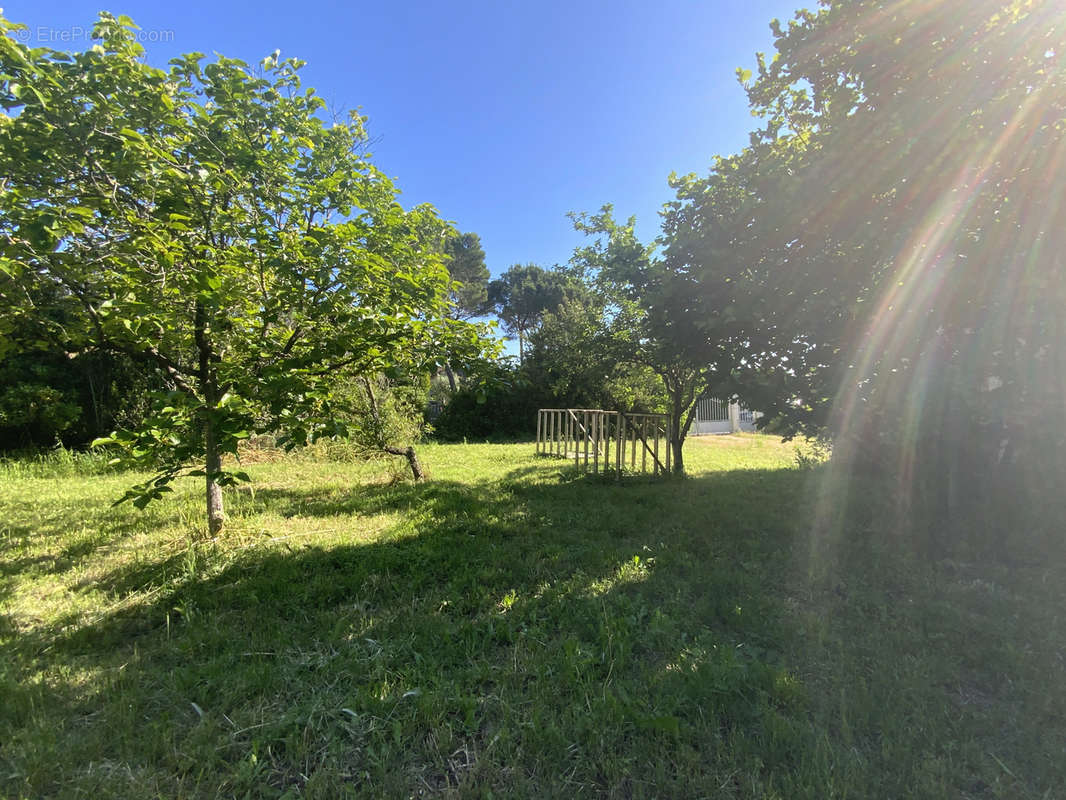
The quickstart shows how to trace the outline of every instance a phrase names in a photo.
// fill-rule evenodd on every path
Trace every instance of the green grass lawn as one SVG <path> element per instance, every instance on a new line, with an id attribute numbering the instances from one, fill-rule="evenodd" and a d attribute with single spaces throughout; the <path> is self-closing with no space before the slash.
<path id="1" fill-rule="evenodd" d="M 829 482 L 824 467 L 796 468 L 794 446 L 750 434 L 689 440 L 686 480 L 633 479 L 622 485 L 577 474 L 564 462 L 534 458 L 532 445 L 428 445 L 420 451 L 432 477 L 423 486 L 394 480 L 391 466 L 294 460 L 249 466 L 256 485 L 227 493 L 229 525 L 220 541 L 203 540 L 201 484 L 181 483 L 174 497 L 143 511 L 109 507 L 132 477 L 16 464 L 0 465 L 0 795 L 10 797 L 504 797 L 1066 798 L 1066 568 L 1057 561 L 1009 568 L 907 558 L 884 518 L 893 500 L 855 482 Z"/>

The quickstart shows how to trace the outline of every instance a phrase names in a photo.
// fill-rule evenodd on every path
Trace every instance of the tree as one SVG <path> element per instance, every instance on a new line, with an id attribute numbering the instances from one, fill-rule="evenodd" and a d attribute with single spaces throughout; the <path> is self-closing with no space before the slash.
<path id="1" fill-rule="evenodd" d="M 618 365 L 617 356 L 607 337 L 603 309 L 600 305 L 575 299 L 559 304 L 554 311 L 544 313 L 540 327 L 529 335 L 523 373 L 531 385 L 539 387 L 550 397 L 550 405 L 574 408 L 613 407 L 609 395 L 609 385 Z"/>
<path id="2" fill-rule="evenodd" d="M 35 319 L 7 314 L 2 316 L 8 327 L 8 334 L 0 338 L 0 443 L 0 450 L 50 447 L 58 442 L 68 447 L 83 447 L 118 426 L 139 424 L 150 408 L 151 393 L 163 388 L 154 370 L 122 354 L 74 346 L 54 334 L 70 327 L 71 322 L 52 291 L 30 295 L 39 316 Z"/>
<path id="3" fill-rule="evenodd" d="M 1060 311 L 1066 298 L 1066 234 L 1057 219 L 1064 188 L 1066 81 L 1061 66 L 1066 40 L 1061 8 L 1051 1 L 892 4 L 875 0 L 826 0 L 816 12 L 801 11 L 787 27 L 773 23 L 776 54 L 772 60 L 759 56 L 757 74 L 741 72 L 754 112 L 764 120 L 744 158 L 722 161 L 705 181 L 687 182 L 680 199 L 690 232 L 714 217 L 699 200 L 738 169 L 751 200 L 749 216 L 718 239 L 739 238 L 754 274 L 743 282 L 756 289 L 768 275 L 785 303 L 768 304 L 774 313 L 761 321 L 795 360 L 777 375 L 782 395 L 793 394 L 803 430 L 832 432 L 836 454 L 853 466 L 895 474 L 903 498 L 936 511 L 933 531 L 970 526 L 969 513 L 988 497 L 1015 510 L 1059 469 L 1066 428 L 1059 424 L 1066 358 L 1066 332 Z M 692 260 L 701 279 L 716 284 L 721 264 L 706 249 Z"/>
<path id="4" fill-rule="evenodd" d="M 490 274 L 485 262 L 485 255 L 478 235 L 474 233 L 462 233 L 450 237 L 445 244 L 446 265 L 453 284 L 450 290 L 452 305 L 451 318 L 458 320 L 467 320 L 486 313 L 488 300 L 488 287 Z M 451 392 L 457 391 L 455 375 L 451 365 L 446 362 L 445 369 Z"/>
<path id="5" fill-rule="evenodd" d="M 451 231 L 428 205 L 406 211 L 396 203 L 394 186 L 363 156 L 364 120 L 359 115 L 329 126 L 321 119 L 322 100 L 300 85 L 297 60 L 265 59 L 261 78 L 240 61 L 221 57 L 205 65 L 200 54 L 182 56 L 166 72 L 143 64 L 130 19 L 101 14 L 91 50 L 73 53 L 23 47 L 7 34 L 0 41 L 0 169 L 6 188 L 0 200 L 0 296 L 8 330 L 16 318 L 36 319 L 71 345 L 106 349 L 154 366 L 171 390 L 137 431 L 117 431 L 110 439 L 128 463 L 157 469 L 155 477 L 125 494 L 139 506 L 162 496 L 179 474 L 205 478 L 208 530 L 216 535 L 224 522 L 221 487 L 248 476 L 223 468 L 223 461 L 251 431 L 277 430 L 295 444 L 344 430 L 333 414 L 331 388 L 340 375 L 426 369 L 439 354 L 476 354 L 481 344 L 475 328 L 448 318 L 448 277 L 439 252 Z M 55 293 L 69 322 L 60 329 L 42 318 L 32 298 L 45 289 Z M 5 35 L 16 27 L 3 20 Z"/>
<path id="6" fill-rule="evenodd" d="M 751 341 L 737 325 L 735 311 L 728 303 L 717 311 L 712 303 L 702 303 L 699 288 L 686 262 L 668 249 L 665 257 L 657 257 L 654 246 L 645 246 L 636 238 L 634 218 L 621 225 L 615 221 L 609 204 L 596 215 L 574 215 L 575 228 L 594 238 L 592 244 L 576 250 L 571 266 L 596 288 L 604 308 L 605 339 L 616 360 L 650 368 L 658 375 L 666 393 L 674 472 L 684 473 L 683 445 L 694 419 L 698 402 L 709 394 L 733 395 L 746 353 L 751 353 Z"/>
<path id="7" fill-rule="evenodd" d="M 650 413 L 665 407 L 665 398 L 658 376 L 647 366 L 629 359 L 612 324 L 612 314 L 591 285 L 583 294 L 583 298 L 564 301 L 555 311 L 545 313 L 540 327 L 529 336 L 523 372 L 530 385 L 538 387 L 546 393 L 545 404 L 555 407 L 616 409 Z"/>
<path id="8" fill-rule="evenodd" d="M 523 360 L 525 337 L 538 326 L 545 312 L 557 308 L 569 294 L 575 293 L 577 289 L 562 272 L 554 270 L 546 270 L 534 264 L 520 265 L 516 264 L 490 283 L 488 289 L 488 300 L 510 334 L 518 338 L 520 364 Z"/>
<path id="9" fill-rule="evenodd" d="M 485 263 L 485 254 L 478 235 L 474 233 L 461 233 L 449 237 L 445 245 L 446 265 L 451 279 L 455 282 L 449 292 L 453 305 L 452 317 L 464 320 L 482 315 L 485 311 L 488 299 L 489 271 Z"/>

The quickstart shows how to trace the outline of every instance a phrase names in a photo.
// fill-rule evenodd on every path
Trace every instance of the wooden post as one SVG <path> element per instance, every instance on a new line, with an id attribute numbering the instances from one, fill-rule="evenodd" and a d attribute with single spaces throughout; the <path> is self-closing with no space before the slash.
<path id="1" fill-rule="evenodd" d="M 653 462 L 653 475 L 660 475 L 659 449 L 660 429 L 659 423 L 657 419 L 653 419 L 654 437 Z"/>
<path id="2" fill-rule="evenodd" d="M 542 418 L 544 413 L 543 410 L 538 410 L 537 418 L 536 447 L 535 453 L 539 455 L 541 452 L 541 438 Z"/>
<path id="3" fill-rule="evenodd" d="M 604 445 L 604 474 L 609 473 L 610 458 L 611 426 L 612 412 L 605 412 L 603 439 Z"/>
<path id="4" fill-rule="evenodd" d="M 636 454 L 637 452 L 636 442 L 638 434 L 638 424 L 635 418 L 632 427 L 630 446 L 630 467 L 631 471 L 635 471 Z"/>
<path id="5" fill-rule="evenodd" d="M 666 417 L 666 471 L 669 477 L 672 473 L 671 463 L 672 453 L 672 426 L 670 418 Z"/>
<path id="6" fill-rule="evenodd" d="M 616 480 L 621 481 L 622 471 L 624 463 L 624 439 L 625 417 L 619 411 L 616 421 L 616 451 L 615 458 Z"/>
<path id="7" fill-rule="evenodd" d="M 571 411 L 571 419 L 572 441 L 574 448 L 575 468 L 580 468 L 580 444 L 578 438 L 579 429 L 578 426 L 579 421 L 576 415 Z"/>
<path id="8" fill-rule="evenodd" d="M 582 429 L 583 451 L 583 471 L 587 473 L 589 460 L 589 414 L 587 410 L 582 411 Z"/>
<path id="9" fill-rule="evenodd" d="M 647 427 L 648 419 L 645 414 L 642 418 L 641 438 L 642 442 L 641 452 L 642 466 L 642 474 L 646 472 L 647 450 Z"/>
<path id="10" fill-rule="evenodd" d="M 601 423 L 601 445 L 603 452 L 603 469 L 605 475 L 609 472 L 609 458 L 610 426 L 610 413 L 605 411 Z"/>
<path id="11" fill-rule="evenodd" d="M 601 419 L 600 412 L 595 411 L 591 412 L 592 426 L 593 464 L 593 474 L 597 474 L 599 470 L 599 427 Z"/>

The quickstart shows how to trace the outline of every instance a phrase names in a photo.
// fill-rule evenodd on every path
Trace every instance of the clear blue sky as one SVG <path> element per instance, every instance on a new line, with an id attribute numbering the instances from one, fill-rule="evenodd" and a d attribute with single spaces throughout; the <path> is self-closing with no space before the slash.
<path id="1" fill-rule="evenodd" d="M 734 69 L 754 67 L 756 50 L 771 50 L 770 19 L 791 19 L 795 7 L 815 5 L 813 0 L 666 0 L 598 2 L 396 2 L 287 2 L 126 0 L 107 9 L 131 16 L 142 29 L 149 61 L 161 67 L 175 54 L 192 51 L 217 52 L 254 63 L 277 48 L 307 61 L 303 79 L 337 109 L 361 108 L 369 116 L 375 162 L 399 184 L 405 206 L 428 201 L 462 230 L 480 234 L 494 276 L 514 263 L 563 263 L 581 239 L 564 216 L 568 210 L 593 211 L 612 201 L 619 216 L 637 215 L 640 236 L 651 240 L 658 232 L 658 210 L 672 196 L 666 181 L 670 172 L 704 172 L 715 155 L 740 150 L 754 124 Z M 30 25 L 30 40 L 62 49 L 82 48 L 85 41 L 64 44 L 62 38 L 90 28 L 100 5 L 70 0 L 3 2 L 6 17 Z"/>

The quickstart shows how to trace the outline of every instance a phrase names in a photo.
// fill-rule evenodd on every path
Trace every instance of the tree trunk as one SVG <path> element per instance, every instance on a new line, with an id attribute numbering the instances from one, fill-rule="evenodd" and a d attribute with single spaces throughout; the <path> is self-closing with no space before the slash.
<path id="1" fill-rule="evenodd" d="M 453 395 L 457 390 L 457 382 L 453 371 L 450 365 L 446 364 L 445 367 L 445 372 L 448 379 L 450 390 Z"/>
<path id="2" fill-rule="evenodd" d="M 704 397 L 705 393 L 693 391 L 691 395 L 685 396 L 684 384 L 679 381 L 676 385 L 676 389 L 666 385 L 670 399 L 671 410 L 668 423 L 670 427 L 673 460 L 672 471 L 678 475 L 683 475 L 685 471 L 683 452 L 683 445 L 694 419 L 699 401 Z"/>
<path id="3" fill-rule="evenodd" d="M 413 447 L 402 448 L 391 446 L 385 446 L 383 449 L 388 453 L 395 455 L 400 455 L 405 456 L 411 469 L 413 477 L 416 482 L 422 482 L 425 478 L 425 474 L 419 460 Z"/>
<path id="4" fill-rule="evenodd" d="M 679 437 L 672 440 L 673 456 L 673 466 L 672 464 L 673 473 L 677 475 L 683 475 L 685 471 L 683 457 L 683 445 L 684 441 L 683 437 Z"/>
<path id="5" fill-rule="evenodd" d="M 204 398 L 205 413 L 204 430 L 205 441 L 206 503 L 209 535 L 213 537 L 221 533 L 224 523 L 223 497 L 217 479 L 221 469 L 221 455 L 217 435 L 215 414 L 219 396 L 213 358 L 213 350 L 209 334 L 208 315 L 205 305 L 198 298 L 195 309 L 194 335 L 198 351 L 199 379 Z"/>
<path id="6" fill-rule="evenodd" d="M 412 446 L 404 448 L 383 444 L 379 438 L 378 443 L 384 452 L 394 455 L 404 456 L 407 460 L 412 472 L 413 477 L 416 482 L 421 482 L 426 478 L 422 467 Z M 379 409 L 370 379 L 364 376 L 363 381 L 368 396 L 371 412 L 378 430 L 379 435 L 383 435 L 382 422 Z"/>
<path id="7" fill-rule="evenodd" d="M 213 537 L 218 535 L 222 530 L 225 518 L 224 514 L 222 492 L 215 477 L 221 472 L 221 458 L 216 437 L 214 421 L 209 412 L 205 433 L 205 448 L 206 494 L 208 525 L 209 535 Z"/>
<path id="8" fill-rule="evenodd" d="M 684 412 L 680 391 L 671 394 L 671 402 L 672 408 L 668 422 L 671 428 L 670 435 L 673 452 L 673 463 L 672 468 L 675 475 L 683 475 L 685 470 L 684 465 L 683 449 L 684 439 L 687 432 L 688 426 L 682 424 L 682 416 Z"/>

